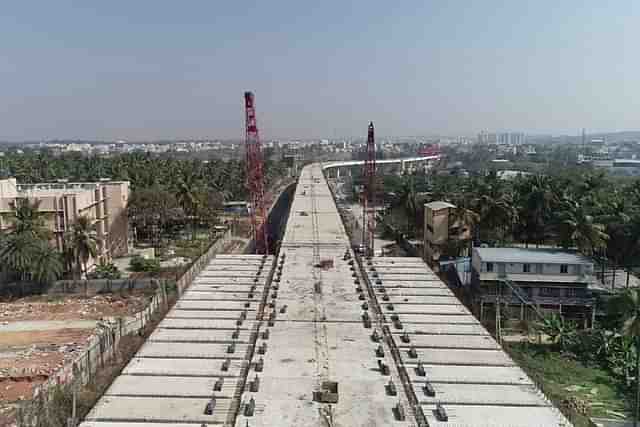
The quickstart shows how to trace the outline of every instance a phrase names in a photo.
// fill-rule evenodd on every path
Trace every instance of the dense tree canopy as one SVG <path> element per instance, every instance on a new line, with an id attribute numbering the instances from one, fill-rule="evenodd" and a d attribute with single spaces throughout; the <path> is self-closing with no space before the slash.
<path id="1" fill-rule="evenodd" d="M 621 184 L 601 172 L 586 170 L 566 170 L 553 173 L 524 175 L 511 180 L 501 180 L 492 172 L 472 177 L 418 174 L 384 179 L 384 189 L 386 197 L 396 208 L 406 210 L 411 224 L 407 224 L 406 231 L 422 230 L 423 217 L 415 214 L 416 208 L 424 203 L 437 200 L 448 201 L 466 210 L 472 210 L 477 215 L 475 237 L 479 242 L 494 245 L 506 245 L 516 242 L 528 245 L 552 245 L 577 249 L 587 255 L 605 255 L 617 265 L 629 265 L 640 258 L 640 180 L 629 180 Z"/>

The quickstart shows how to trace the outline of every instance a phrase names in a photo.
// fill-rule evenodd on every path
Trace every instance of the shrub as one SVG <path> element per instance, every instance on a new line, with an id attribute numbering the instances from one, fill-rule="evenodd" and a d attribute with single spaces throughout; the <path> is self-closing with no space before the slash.
<path id="1" fill-rule="evenodd" d="M 132 258 L 130 262 L 130 270 L 136 272 L 150 272 L 154 273 L 160 271 L 160 261 L 155 258 L 148 259 L 137 255 Z"/>
<path id="2" fill-rule="evenodd" d="M 102 262 L 96 266 L 95 270 L 89 274 L 89 279 L 117 279 L 121 278 L 121 273 L 115 264 Z"/>

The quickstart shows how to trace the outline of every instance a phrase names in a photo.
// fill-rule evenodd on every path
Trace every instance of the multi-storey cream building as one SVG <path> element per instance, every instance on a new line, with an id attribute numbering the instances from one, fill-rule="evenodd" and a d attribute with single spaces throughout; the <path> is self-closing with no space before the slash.
<path id="1" fill-rule="evenodd" d="M 467 242 L 471 239 L 471 225 L 464 223 L 462 219 L 457 217 L 456 206 L 450 203 L 442 201 L 436 201 L 424 204 L 424 258 L 427 263 L 433 266 L 436 265 L 441 256 L 445 254 L 452 243 L 460 244 Z"/>
<path id="2" fill-rule="evenodd" d="M 75 220 L 82 215 L 93 219 L 98 245 L 98 259 L 108 260 L 112 257 L 125 255 L 128 251 L 128 223 L 126 209 L 129 197 L 129 182 L 104 180 L 97 182 L 74 183 L 61 181 L 53 183 L 27 184 L 18 184 L 15 178 L 0 180 L 0 230 L 5 230 L 11 226 L 11 217 L 16 199 L 26 199 L 39 202 L 39 210 L 46 213 L 46 224 L 53 234 L 52 244 L 60 250 L 63 246 L 63 234 L 71 228 Z M 88 265 L 92 266 L 98 260 L 90 260 Z"/>

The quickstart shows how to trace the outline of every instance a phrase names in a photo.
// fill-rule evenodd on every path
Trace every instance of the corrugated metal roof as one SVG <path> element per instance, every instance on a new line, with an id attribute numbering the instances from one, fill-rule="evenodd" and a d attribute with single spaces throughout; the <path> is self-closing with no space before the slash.
<path id="1" fill-rule="evenodd" d="M 576 253 L 562 250 L 526 248 L 474 248 L 474 255 L 477 254 L 483 262 L 530 263 L 565 264 L 593 264 L 592 260 L 586 257 Z"/>
<path id="2" fill-rule="evenodd" d="M 433 201 L 435 202 L 426 203 L 424 206 L 429 208 L 433 210 L 436 210 L 448 208 L 455 208 L 455 205 L 452 204 L 444 201 Z"/>

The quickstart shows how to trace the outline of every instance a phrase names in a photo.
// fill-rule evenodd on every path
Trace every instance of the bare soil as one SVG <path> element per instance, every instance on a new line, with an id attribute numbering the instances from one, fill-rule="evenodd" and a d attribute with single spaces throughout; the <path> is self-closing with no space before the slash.
<path id="1" fill-rule="evenodd" d="M 61 296 L 35 296 L 23 298 L 10 302 L 0 303 L 0 323 L 14 322 L 22 320 L 81 320 L 92 319 L 97 320 L 107 317 L 131 316 L 145 307 L 147 298 L 142 292 L 133 294 L 109 294 L 87 297 L 74 295 L 70 296 L 65 295 Z"/>
<path id="2" fill-rule="evenodd" d="M 74 327 L 73 321 L 82 320 L 98 320 L 110 317 L 118 317 L 131 316 L 143 309 L 148 298 L 143 292 L 131 294 L 108 294 L 89 297 L 72 295 L 38 296 L 27 297 L 10 302 L 0 302 L 0 327 L 10 325 L 9 330 L 0 331 L 0 426 L 5 425 L 5 415 L 9 419 L 17 402 L 31 398 L 36 387 L 46 381 L 51 375 L 65 364 L 76 358 L 84 349 L 95 329 Z M 24 326 L 33 321 L 64 321 L 60 329 L 49 328 L 34 331 L 32 326 L 20 331 L 21 322 L 25 322 Z"/>

